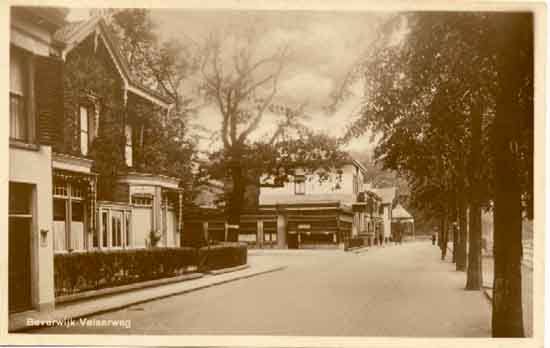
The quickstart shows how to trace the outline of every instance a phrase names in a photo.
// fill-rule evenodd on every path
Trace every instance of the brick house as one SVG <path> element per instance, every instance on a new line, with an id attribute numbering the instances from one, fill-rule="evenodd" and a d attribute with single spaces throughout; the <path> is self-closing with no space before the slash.
<path id="1" fill-rule="evenodd" d="M 182 226 L 183 193 L 178 179 L 159 171 L 153 149 L 159 136 L 155 122 L 161 122 L 170 112 L 170 100 L 136 81 L 118 47 L 117 41 L 101 17 L 94 17 L 86 21 L 68 23 L 64 20 L 68 10 L 52 8 L 13 7 L 11 13 L 10 68 L 10 123 L 9 296 L 9 312 L 17 312 L 33 308 L 40 310 L 54 306 L 54 254 L 103 249 L 141 248 L 151 246 L 179 246 Z"/>

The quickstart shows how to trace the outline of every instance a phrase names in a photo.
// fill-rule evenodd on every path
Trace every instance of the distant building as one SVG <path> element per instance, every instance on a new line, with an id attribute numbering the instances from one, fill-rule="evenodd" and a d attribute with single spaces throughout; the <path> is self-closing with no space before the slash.
<path id="1" fill-rule="evenodd" d="M 360 237 L 361 232 L 366 229 L 365 212 L 354 212 L 353 206 L 357 201 L 358 196 L 363 190 L 363 184 L 366 171 L 365 167 L 357 161 L 350 160 L 341 169 L 341 175 L 332 174 L 328 180 L 320 182 L 315 174 L 309 175 L 298 173 L 290 181 L 279 187 L 261 187 L 259 198 L 260 210 L 264 212 L 271 212 L 276 217 L 277 227 L 276 239 L 278 247 L 283 248 L 345 247 L 349 240 Z"/>
<path id="2" fill-rule="evenodd" d="M 379 213 L 382 216 L 383 226 L 378 236 L 378 240 L 385 242 L 389 241 L 391 234 L 392 211 L 396 197 L 396 187 L 388 187 L 386 188 L 376 188 L 371 190 L 378 195 L 381 199 L 381 204 Z"/>

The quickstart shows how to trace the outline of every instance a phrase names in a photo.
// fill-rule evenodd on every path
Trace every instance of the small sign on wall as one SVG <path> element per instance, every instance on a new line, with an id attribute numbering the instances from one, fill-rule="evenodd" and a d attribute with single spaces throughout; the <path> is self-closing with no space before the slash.
<path id="1" fill-rule="evenodd" d="M 48 245 L 47 240 L 48 230 L 46 229 L 41 229 L 40 232 L 40 246 L 43 247 L 47 247 Z"/>

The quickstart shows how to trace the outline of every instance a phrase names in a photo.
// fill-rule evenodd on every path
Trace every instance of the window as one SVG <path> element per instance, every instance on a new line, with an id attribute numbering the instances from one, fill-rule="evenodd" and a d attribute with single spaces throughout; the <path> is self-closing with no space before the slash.
<path id="1" fill-rule="evenodd" d="M 86 214 L 84 198 L 84 186 L 73 182 L 58 181 L 57 178 L 53 186 L 53 213 L 55 241 L 55 251 L 63 251 L 69 249 L 78 250 L 82 250 L 86 249 L 85 233 L 86 229 Z"/>
<path id="2" fill-rule="evenodd" d="M 65 222 L 66 214 L 66 205 L 65 200 L 56 198 L 53 200 L 54 204 L 53 209 L 54 221 L 60 221 Z"/>
<path id="3" fill-rule="evenodd" d="M 30 75 L 28 61 L 23 54 L 13 47 L 10 51 L 10 138 L 25 141 L 31 141 L 31 125 L 28 105 L 29 77 Z"/>
<path id="4" fill-rule="evenodd" d="M 85 106 L 80 106 L 80 146 L 82 155 L 88 155 L 89 137 L 89 109 Z"/>
<path id="5" fill-rule="evenodd" d="M 101 226 L 101 248 L 123 248 L 132 246 L 131 239 L 131 211 L 108 208 L 100 208 L 101 214 L 100 224 Z"/>
<path id="6" fill-rule="evenodd" d="M 144 206 L 148 207 L 152 206 L 152 200 L 153 200 L 151 196 L 133 195 L 132 198 L 132 204 L 138 206 Z"/>
<path id="7" fill-rule="evenodd" d="M 12 215 L 31 217 L 31 186 L 26 184 L 10 183 L 9 188 L 9 214 Z"/>
<path id="8" fill-rule="evenodd" d="M 84 217 L 83 210 L 83 204 L 82 202 L 74 201 L 72 203 L 72 221 L 75 222 L 83 222 L 84 220 L 83 215 Z"/>
<path id="9" fill-rule="evenodd" d="M 118 212 L 112 212 L 111 223 L 111 235 L 112 247 L 121 247 L 122 245 L 122 233 L 121 214 Z"/>
<path id="10" fill-rule="evenodd" d="M 67 197 L 67 185 L 63 183 L 58 183 L 54 184 L 54 196 Z"/>
<path id="11" fill-rule="evenodd" d="M 125 238 L 125 244 L 126 246 L 130 246 L 130 224 L 131 214 L 130 212 L 126 212 L 125 215 Z"/>
<path id="12" fill-rule="evenodd" d="M 131 167 L 133 163 L 132 150 L 133 150 L 132 139 L 132 126 L 128 124 L 126 124 L 125 129 L 125 136 L 126 140 L 125 145 L 125 154 L 126 166 Z"/>
<path id="13" fill-rule="evenodd" d="M 297 176 L 295 179 L 294 184 L 295 194 L 298 195 L 304 195 L 306 190 L 306 188 L 305 177 L 301 176 Z"/>
<path id="14" fill-rule="evenodd" d="M 102 230 L 102 245 L 103 247 L 107 247 L 108 245 L 108 212 L 104 211 L 102 213 L 102 222 L 101 226 Z"/>

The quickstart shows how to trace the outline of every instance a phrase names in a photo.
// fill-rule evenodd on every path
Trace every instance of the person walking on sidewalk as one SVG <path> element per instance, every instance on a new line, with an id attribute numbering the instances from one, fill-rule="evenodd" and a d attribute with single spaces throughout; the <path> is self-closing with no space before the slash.
<path id="1" fill-rule="evenodd" d="M 436 245 L 436 234 L 434 233 L 432 233 L 432 245 Z"/>

